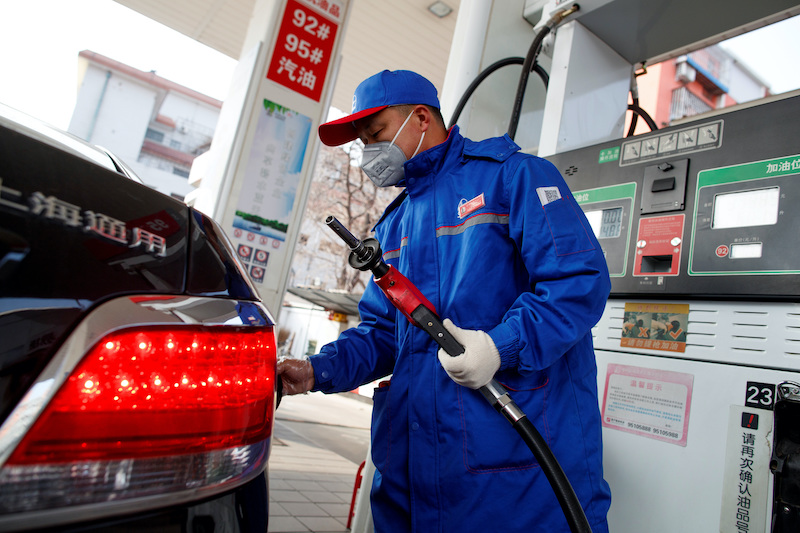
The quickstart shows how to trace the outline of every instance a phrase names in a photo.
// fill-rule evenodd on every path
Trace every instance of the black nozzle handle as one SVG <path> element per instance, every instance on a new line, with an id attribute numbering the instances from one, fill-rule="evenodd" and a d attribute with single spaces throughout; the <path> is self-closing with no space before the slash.
<path id="1" fill-rule="evenodd" d="M 382 252 L 379 244 L 377 240 L 373 238 L 369 238 L 364 241 L 357 239 L 335 216 L 327 216 L 325 223 L 344 241 L 351 251 L 348 262 L 352 267 L 363 271 L 372 270 L 375 277 L 380 277 L 385 274 L 388 268 L 382 260 Z"/>
<path id="2" fill-rule="evenodd" d="M 355 251 L 360 246 L 362 246 L 362 242 L 357 238 L 334 216 L 328 216 L 324 222 L 347 244 L 351 251 Z"/>
<path id="3" fill-rule="evenodd" d="M 432 339 L 447 353 L 454 358 L 464 353 L 464 348 L 446 328 L 435 312 L 423 305 L 419 305 L 410 315 L 416 321 L 417 325 L 427 332 Z"/>
<path id="4" fill-rule="evenodd" d="M 368 261 L 372 254 L 371 250 L 364 246 L 363 242 L 353 235 L 336 217 L 329 215 L 326 219 L 326 223 L 345 243 L 357 258 L 359 262 L 363 262 Z"/>

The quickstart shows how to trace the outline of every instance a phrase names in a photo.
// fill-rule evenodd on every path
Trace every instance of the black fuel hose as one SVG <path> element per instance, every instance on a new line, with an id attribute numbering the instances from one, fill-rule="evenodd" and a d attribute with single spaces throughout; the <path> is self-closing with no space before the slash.
<path id="1" fill-rule="evenodd" d="M 630 137 L 634 135 L 639 115 L 633 111 L 631 121 L 628 132 L 627 131 L 626 137 Z M 632 105 L 638 107 L 639 105 L 639 99 L 634 96 Z"/>
<path id="2" fill-rule="evenodd" d="M 639 116 L 643 118 L 650 129 L 650 131 L 654 131 L 658 129 L 654 121 L 640 106 L 638 84 L 637 77 L 648 72 L 642 62 L 642 72 L 634 72 L 631 74 L 630 87 L 629 91 L 633 103 L 628 105 L 628 110 L 633 112 L 629 128 L 626 137 L 634 136 Z"/>
<path id="3" fill-rule="evenodd" d="M 515 96 L 512 112 L 507 133 L 512 140 L 515 138 L 516 132 L 520 117 L 531 66 L 538 55 L 543 39 L 551 30 L 551 26 L 547 25 L 537 34 L 523 63 L 522 73 L 518 82 L 517 92 Z"/>
<path id="4" fill-rule="evenodd" d="M 546 90 L 549 88 L 549 75 L 544 69 L 538 62 L 534 62 L 533 67 L 533 72 L 537 73 L 543 82 Z"/>
<path id="5" fill-rule="evenodd" d="M 641 116 L 650 129 L 650 131 L 655 131 L 659 129 L 655 122 L 646 111 L 637 105 L 633 104 L 629 104 L 627 108 L 634 113 L 634 119 L 637 115 Z"/>
<path id="6" fill-rule="evenodd" d="M 455 109 L 449 124 L 447 128 L 449 129 L 456 124 L 459 117 L 471 96 L 480 84 L 490 75 L 501 68 L 509 65 L 524 64 L 524 57 L 510 57 L 499 60 L 493 63 L 483 70 L 471 83 L 464 92 Z M 549 82 L 549 75 L 541 66 L 538 62 L 533 62 L 533 71 L 537 73 L 547 89 Z"/>
<path id="7" fill-rule="evenodd" d="M 634 70 L 631 74 L 629 90 L 632 100 L 632 105 L 638 107 L 639 105 L 639 95 L 637 74 Z M 634 136 L 639 116 L 635 111 L 632 116 L 629 128 L 626 137 Z"/>
<path id="8" fill-rule="evenodd" d="M 528 80 L 532 67 L 540 52 L 542 43 L 545 37 L 559 24 L 568 16 L 579 9 L 578 3 L 571 7 L 560 11 L 551 17 L 544 26 L 539 31 L 532 42 L 524 61 L 523 66 L 518 85 L 508 129 L 507 133 L 512 140 L 514 139 L 519 121 Z"/>
<path id="9" fill-rule="evenodd" d="M 560 465 L 552 453 L 546 442 L 538 431 L 528 418 L 524 417 L 512 425 L 531 450 L 539 463 L 553 490 L 572 533 L 591 533 L 591 528 L 574 490 Z"/>
<path id="10" fill-rule="evenodd" d="M 490 404 L 509 421 L 532 452 L 549 482 L 557 499 L 572 533 L 591 533 L 591 528 L 575 492 L 562 468 L 544 439 L 530 420 L 514 401 L 504 386 L 495 380 L 491 380 L 488 384 L 478 390 Z"/>

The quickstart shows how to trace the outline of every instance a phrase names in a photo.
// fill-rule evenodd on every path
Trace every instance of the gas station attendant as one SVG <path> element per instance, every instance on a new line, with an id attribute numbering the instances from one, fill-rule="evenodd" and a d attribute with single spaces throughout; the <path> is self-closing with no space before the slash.
<path id="1" fill-rule="evenodd" d="M 611 287 L 603 253 L 586 219 L 557 170 L 549 162 L 525 153 L 507 136 L 475 142 L 460 135 L 458 125 L 447 130 L 441 116 L 436 88 L 426 79 L 410 71 L 383 71 L 362 82 L 355 91 L 352 115 L 319 126 L 321 142 L 334 147 L 360 138 L 365 146 L 361 169 L 379 186 L 403 188 L 373 230 L 384 251 L 383 259 L 413 282 L 438 311 L 447 328 L 466 349 L 463 355 L 452 358 L 396 310 L 374 282 L 370 282 L 359 304 L 361 322 L 307 360 L 286 360 L 278 363 L 286 394 L 348 391 L 391 374 L 374 393 L 371 454 L 376 470 L 370 496 L 376 532 L 509 531 L 570 531 L 556 497 L 532 453 L 510 425 L 474 390 L 495 379 L 505 386 L 542 435 L 568 477 L 595 533 L 606 532 L 611 493 L 603 478 L 601 428 L 597 389 L 597 372 L 590 330 L 602 314 Z"/>

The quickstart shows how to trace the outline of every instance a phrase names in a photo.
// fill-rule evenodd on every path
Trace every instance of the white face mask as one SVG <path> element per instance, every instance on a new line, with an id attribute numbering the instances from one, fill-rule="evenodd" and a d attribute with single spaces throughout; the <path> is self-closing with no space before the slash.
<path id="1" fill-rule="evenodd" d="M 405 154 L 398 146 L 394 144 L 397 138 L 413 114 L 413 110 L 405 120 L 391 142 L 383 141 L 366 145 L 363 150 L 361 168 L 378 187 L 386 187 L 395 185 L 404 178 L 404 164 L 407 160 Z M 413 158 L 420 149 L 426 132 L 423 132 L 417 147 L 411 157 Z"/>

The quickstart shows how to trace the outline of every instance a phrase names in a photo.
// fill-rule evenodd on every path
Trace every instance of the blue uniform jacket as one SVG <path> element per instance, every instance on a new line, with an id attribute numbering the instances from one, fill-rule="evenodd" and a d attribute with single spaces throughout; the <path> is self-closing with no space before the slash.
<path id="1" fill-rule="evenodd" d="M 589 225 L 557 170 L 548 161 L 523 153 L 508 136 L 475 142 L 461 136 L 455 126 L 446 141 L 405 162 L 405 189 L 374 228 L 386 260 L 412 281 L 436 308 L 438 314 L 462 328 L 484 330 L 491 336 L 501 355 L 501 367 L 496 376 L 544 437 L 573 485 L 595 533 L 607 531 L 606 517 L 611 493 L 602 476 L 601 420 L 598 407 L 596 367 L 590 331 L 601 315 L 611 286 L 605 260 Z M 437 345 L 396 310 L 375 284 L 370 282 L 359 304 L 362 322 L 312 357 L 316 390 L 328 392 L 347 391 L 392 373 L 390 385 L 376 389 L 373 408 L 372 457 L 377 470 L 372 490 L 372 507 L 376 531 L 460 532 L 471 531 L 570 531 L 550 485 L 526 445 L 503 416 L 494 411 L 479 392 L 454 384 L 437 359 Z"/>

